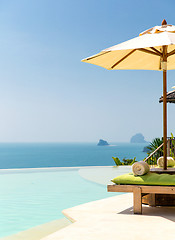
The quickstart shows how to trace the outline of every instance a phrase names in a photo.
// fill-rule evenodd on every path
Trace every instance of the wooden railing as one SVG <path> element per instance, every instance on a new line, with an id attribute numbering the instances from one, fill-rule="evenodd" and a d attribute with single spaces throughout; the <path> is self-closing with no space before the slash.
<path id="1" fill-rule="evenodd" d="M 163 146 L 164 144 L 163 143 L 154 151 L 145 159 L 143 160 L 146 162 L 151 165 L 156 165 L 157 163 L 157 159 L 161 156 L 163 156 Z M 175 157 L 175 138 L 169 137 L 167 139 L 167 156 Z"/>
<path id="2" fill-rule="evenodd" d="M 159 157 L 161 156 L 159 149 L 161 149 L 163 147 L 164 143 L 163 143 L 153 152 L 145 159 L 143 160 L 146 162 L 148 162 L 149 158 L 150 160 L 152 156 L 153 157 L 155 154 L 160 156 Z M 156 154 L 158 152 L 159 150 L 159 154 Z M 163 152 L 163 149 L 162 150 Z"/>
<path id="3" fill-rule="evenodd" d="M 175 155 L 175 138 L 172 138 L 168 137 L 167 140 L 167 156 L 171 156 L 174 157 Z"/>

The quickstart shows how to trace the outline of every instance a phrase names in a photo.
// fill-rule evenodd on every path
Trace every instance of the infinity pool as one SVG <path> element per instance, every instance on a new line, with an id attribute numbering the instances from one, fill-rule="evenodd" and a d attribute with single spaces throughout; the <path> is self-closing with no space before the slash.
<path id="1" fill-rule="evenodd" d="M 0 200 L 0 237 L 8 236 L 44 223 L 63 218 L 61 211 L 64 209 L 72 207 L 83 203 L 100 199 L 116 195 L 116 193 L 107 193 L 105 182 L 107 181 L 102 178 L 110 179 L 111 176 L 110 171 L 118 175 L 124 171 L 125 172 L 129 170 L 126 168 L 98 167 L 76 168 L 56 168 L 40 169 L 0 170 L 0 191 L 1 195 Z"/>

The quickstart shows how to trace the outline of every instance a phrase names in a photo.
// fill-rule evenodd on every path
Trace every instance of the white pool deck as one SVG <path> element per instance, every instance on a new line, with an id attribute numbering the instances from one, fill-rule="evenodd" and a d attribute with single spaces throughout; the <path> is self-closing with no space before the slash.
<path id="1" fill-rule="evenodd" d="M 175 207 L 151 207 L 143 205 L 143 215 L 137 215 L 133 214 L 133 197 L 131 192 L 126 194 L 118 195 L 104 199 L 87 203 L 85 204 L 79 205 L 69 209 L 63 210 L 63 214 L 74 223 L 70 224 L 66 223 L 67 227 L 61 228 L 59 225 L 57 229 L 58 222 L 49 223 L 49 225 L 43 225 L 12 236 L 11 236 L 2 239 L 7 240 L 99 240 L 142 240 L 167 240 L 165 239 L 174 240 L 175 238 Z M 79 173 L 81 176 L 91 181 L 107 185 L 110 178 L 116 177 L 116 172 L 115 168 L 107 168 L 99 167 L 97 168 L 92 168 L 90 176 L 89 176 L 87 168 L 82 168 Z M 123 168 L 123 173 L 129 169 L 127 168 Z"/>
<path id="2" fill-rule="evenodd" d="M 175 239 L 175 208 L 171 207 L 153 207 L 143 206 L 143 215 L 134 215 L 132 206 L 133 204 L 132 194 L 129 193 L 92 202 L 77 206 L 63 211 L 66 216 L 74 222 L 74 223 L 42 239 L 43 240 L 98 240 L 96 239 L 105 240 L 146 240 L 150 239 L 156 240 Z"/>
<path id="3" fill-rule="evenodd" d="M 155 207 L 143 206 L 143 215 L 137 215 L 133 214 L 133 196 L 131 192 L 127 194 L 117 195 L 116 197 L 112 197 L 80 205 L 69 209 L 63 210 L 63 214 L 74 223 L 42 239 L 43 240 L 95 240 L 99 239 L 102 240 L 141 240 L 156 240 L 175 239 L 175 207 Z M 106 185 L 109 183 L 109 179 L 115 177 L 117 169 L 109 167 L 103 168 L 102 166 L 97 168 L 92 168 L 90 176 L 87 168 L 83 168 L 78 172 L 81 176 L 89 180 Z M 122 168 L 122 172 L 125 173 L 131 170 L 129 166 Z M 121 175 L 121 168 L 120 173 Z"/>

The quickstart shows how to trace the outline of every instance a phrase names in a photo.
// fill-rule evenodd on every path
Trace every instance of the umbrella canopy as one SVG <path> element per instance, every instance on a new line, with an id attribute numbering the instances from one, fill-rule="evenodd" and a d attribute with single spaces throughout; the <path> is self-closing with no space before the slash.
<path id="1" fill-rule="evenodd" d="M 126 69 L 132 69 L 153 70 L 162 70 L 164 66 L 162 63 L 163 59 L 163 46 L 168 46 L 167 52 L 168 62 L 167 66 L 167 70 L 174 69 L 175 67 L 175 26 L 171 25 L 164 25 L 160 26 L 157 26 L 146 31 L 140 34 L 140 36 L 106 49 L 101 51 L 100 53 L 82 60 L 82 61 L 100 66 L 105 68 L 109 70 Z"/>
<path id="2" fill-rule="evenodd" d="M 167 93 L 167 102 L 170 103 L 175 103 L 175 90 L 173 90 Z M 163 96 L 161 96 L 159 100 L 159 103 L 163 102 Z"/>
<path id="3" fill-rule="evenodd" d="M 163 70 L 163 130 L 164 152 L 164 170 L 168 169 L 167 168 L 167 106 L 166 102 L 167 86 L 166 74 L 167 70 L 171 69 L 175 69 L 175 26 L 167 24 L 167 23 L 164 19 L 161 26 L 156 26 L 147 30 L 143 32 L 137 37 L 130 40 L 106 49 L 97 54 L 82 60 L 82 61 L 100 66 L 105 68 L 109 70 L 130 69 L 156 70 Z"/>

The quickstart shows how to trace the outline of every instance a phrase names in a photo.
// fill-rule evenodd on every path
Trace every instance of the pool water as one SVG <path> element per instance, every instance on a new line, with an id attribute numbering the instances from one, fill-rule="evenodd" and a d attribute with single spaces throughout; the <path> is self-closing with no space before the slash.
<path id="1" fill-rule="evenodd" d="M 63 218 L 61 211 L 64 209 L 72 207 L 83 203 L 100 199 L 116 195 L 116 193 L 108 193 L 105 185 L 89 181 L 79 175 L 80 168 L 50 168 L 46 169 L 28 169 L 0 170 L 0 191 L 1 195 L 0 200 L 0 237 L 8 236 L 44 223 Z M 91 172 L 91 168 L 89 168 L 89 175 Z"/>

